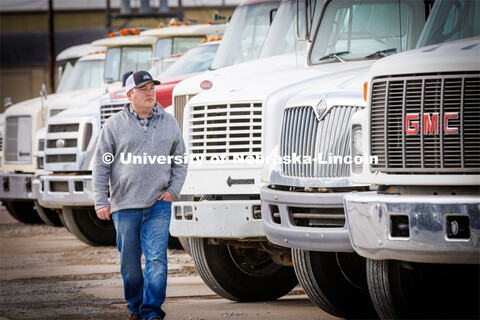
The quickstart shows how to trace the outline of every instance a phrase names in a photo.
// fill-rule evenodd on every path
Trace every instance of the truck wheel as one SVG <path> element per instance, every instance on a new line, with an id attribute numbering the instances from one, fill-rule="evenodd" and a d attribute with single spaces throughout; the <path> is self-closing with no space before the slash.
<path id="1" fill-rule="evenodd" d="M 365 259 L 354 253 L 317 252 L 299 249 L 292 249 L 292 256 L 294 268 L 298 279 L 303 288 L 311 300 L 320 308 L 326 312 L 337 317 L 344 318 L 356 318 L 360 317 L 375 318 L 376 316 L 375 310 L 369 296 L 365 267 Z"/>
<path id="2" fill-rule="evenodd" d="M 249 248 L 245 248 L 237 249 L 232 246 L 216 244 L 210 244 L 208 239 L 202 238 L 191 238 L 188 242 L 195 265 L 198 272 L 205 283 L 217 294 L 227 299 L 235 301 L 259 301 L 274 300 L 286 294 L 296 286 L 297 282 L 293 268 L 278 265 L 273 262 L 270 255 L 263 251 Z"/>
<path id="3" fill-rule="evenodd" d="M 189 247 L 188 238 L 184 237 L 180 237 L 178 238 L 181 245 L 184 251 L 190 255 L 191 255 L 190 249 Z"/>
<path id="4" fill-rule="evenodd" d="M 116 241 L 116 234 L 113 222 L 113 220 L 99 220 L 93 207 L 63 207 L 63 214 L 65 222 L 70 232 L 81 241 L 92 246 L 104 246 L 115 245 Z"/>
<path id="5" fill-rule="evenodd" d="M 4 201 L 5 206 L 12 217 L 21 222 L 27 224 L 42 224 L 43 222 L 39 216 L 37 212 L 34 207 L 34 201 Z"/>
<path id="6" fill-rule="evenodd" d="M 67 225 L 64 217 L 63 211 L 63 209 L 61 213 L 59 213 L 59 218 L 63 226 L 70 232 L 70 230 Z"/>
<path id="7" fill-rule="evenodd" d="M 448 265 L 411 263 L 393 260 L 375 260 L 367 259 L 367 277 L 370 294 L 376 310 L 380 318 L 385 319 L 416 318 L 450 318 L 454 319 L 465 318 L 479 318 L 480 284 L 480 269 L 478 265 Z"/>
<path id="8" fill-rule="evenodd" d="M 56 211 L 51 209 L 42 207 L 36 200 L 34 201 L 35 207 L 35 208 L 40 218 L 46 225 L 55 227 L 59 227 L 63 226 L 59 216 L 56 212 Z"/>

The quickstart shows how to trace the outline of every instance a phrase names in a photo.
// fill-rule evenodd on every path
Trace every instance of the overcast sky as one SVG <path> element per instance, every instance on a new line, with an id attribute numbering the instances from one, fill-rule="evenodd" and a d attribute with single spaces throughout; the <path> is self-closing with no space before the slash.
<path id="1" fill-rule="evenodd" d="M 48 7 L 48 0 L 0 0 L 0 11 L 46 10 Z M 106 8 L 106 0 L 53 0 L 54 9 L 99 9 Z M 224 4 L 227 5 L 237 5 L 244 0 L 182 0 L 182 5 L 185 7 L 200 6 L 220 6 Z M 111 8 L 119 8 L 121 0 L 110 0 Z M 151 7 L 159 7 L 160 0 L 150 0 Z M 168 0 L 169 6 L 175 8 L 178 4 L 178 0 Z M 139 7 L 140 0 L 131 0 L 131 7 Z"/>

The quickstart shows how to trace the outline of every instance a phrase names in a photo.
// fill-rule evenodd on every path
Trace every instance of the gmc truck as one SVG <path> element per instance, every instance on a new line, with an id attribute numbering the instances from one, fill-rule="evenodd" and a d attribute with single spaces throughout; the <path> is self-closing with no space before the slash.
<path id="1" fill-rule="evenodd" d="M 365 258 L 369 292 L 378 315 L 383 319 L 408 318 L 479 318 L 480 232 L 480 34 L 480 1 L 442 1 L 438 0 L 435 4 L 416 50 L 386 58 L 374 64 L 368 78 L 367 107 L 353 116 L 351 125 L 352 153 L 361 156 L 366 154 L 377 157 L 378 161 L 352 167 L 352 182 L 371 185 L 372 192 L 350 194 L 344 197 L 348 230 L 353 248 L 359 255 Z"/>

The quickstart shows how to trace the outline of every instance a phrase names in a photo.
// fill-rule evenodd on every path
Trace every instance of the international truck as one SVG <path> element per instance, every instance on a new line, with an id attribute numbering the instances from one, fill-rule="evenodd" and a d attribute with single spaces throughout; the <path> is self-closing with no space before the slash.
<path id="1" fill-rule="evenodd" d="M 372 66 L 367 85 L 367 107 L 353 116 L 350 129 L 352 154 L 376 156 L 377 161 L 352 167 L 352 182 L 371 185 L 371 192 L 349 194 L 344 198 L 347 224 L 353 249 L 365 259 L 368 288 L 377 313 L 381 319 L 412 318 L 479 318 L 480 232 L 480 54 L 479 1 L 438 1 L 435 4 L 416 50 L 383 59 Z"/>
<path id="2" fill-rule="evenodd" d="M 172 235 L 188 237 L 191 253 L 200 276 L 212 290 L 223 297 L 237 301 L 275 299 L 287 293 L 296 283 L 290 249 L 284 247 L 285 242 L 275 243 L 267 240 L 262 223 L 270 213 L 261 209 L 260 190 L 264 184 L 262 180 L 263 160 L 272 153 L 278 137 L 284 107 L 289 99 L 307 88 L 320 86 L 365 72 L 375 60 L 387 55 L 413 48 L 425 22 L 427 12 L 425 3 L 414 1 L 377 1 L 373 2 L 339 1 L 313 1 L 306 4 L 308 17 L 313 17 L 310 25 L 315 27 L 305 64 L 299 64 L 296 54 L 292 55 L 293 63 L 287 64 L 285 59 L 284 67 L 263 75 L 225 74 L 217 79 L 210 91 L 204 91 L 190 99 L 185 107 L 183 132 L 189 155 L 201 158 L 201 162 L 190 164 L 182 194 L 184 200 L 174 203 L 170 230 Z M 336 128 L 341 129 L 340 122 L 344 121 L 352 110 L 344 111 L 334 115 Z M 250 70 L 252 64 L 268 64 L 273 57 L 243 64 L 244 70 Z M 298 118 L 298 128 L 307 127 L 307 114 Z M 229 76 L 237 79 L 222 87 L 221 82 Z M 335 199 L 341 207 L 342 197 Z M 315 107 L 321 102 L 315 99 Z M 340 287 L 337 294 L 344 293 Z"/>
<path id="3" fill-rule="evenodd" d="M 77 238 L 91 245 L 110 245 L 115 243 L 115 231 L 112 221 L 102 221 L 96 217 L 91 186 L 91 159 L 101 126 L 106 119 L 114 113 L 120 111 L 126 101 L 124 90 L 119 90 L 111 93 L 100 101 L 100 107 L 93 105 L 83 106 L 83 112 L 73 110 L 63 113 L 61 117 L 51 119 L 51 125 L 60 125 L 66 127 L 72 124 L 78 124 L 78 131 L 52 135 L 51 140 L 71 138 L 75 137 L 79 141 L 85 136 L 84 124 L 89 122 L 92 129 L 88 147 L 84 148 L 79 145 L 75 148 L 58 148 L 54 146 L 45 152 L 52 154 L 67 153 L 75 156 L 75 161 L 66 162 L 61 165 L 51 166 L 46 165 L 46 169 L 54 173 L 50 175 L 42 175 L 35 181 L 34 188 L 42 205 L 51 208 L 62 208 L 63 215 L 70 230 Z M 169 68 L 164 75 L 170 78 L 161 79 L 163 83 L 156 88 L 157 100 L 168 110 L 171 103 L 171 91 L 179 79 L 187 75 L 179 75 L 175 78 L 171 77 L 177 68 L 176 64 L 181 62 L 186 69 L 180 68 L 180 70 L 197 71 L 209 63 L 196 65 L 199 55 L 194 53 L 194 57 L 186 55 Z M 269 23 L 272 10 L 278 6 L 279 1 L 248 1 L 249 17 L 261 24 Z M 149 32 L 142 32 L 141 37 L 149 37 L 165 32 L 166 28 L 161 28 Z M 237 21 L 244 21 L 235 19 L 235 13 L 227 29 L 237 28 Z M 202 50 L 208 49 L 207 59 L 213 43 L 206 43 L 200 46 Z M 113 79 L 120 79 L 120 75 L 127 69 L 120 68 Z M 243 35 L 234 33 L 230 37 L 234 37 L 239 42 Z M 224 50 L 224 54 L 235 54 L 235 51 Z M 184 30 L 185 27 L 177 27 L 172 30 Z M 264 3 L 268 3 L 268 10 L 264 10 Z M 222 39 L 220 48 L 225 45 Z M 262 10 L 254 9 L 262 6 Z M 242 39 L 248 42 L 250 38 Z M 107 42 L 100 44 L 108 46 Z M 109 56 L 107 50 L 107 62 Z"/>

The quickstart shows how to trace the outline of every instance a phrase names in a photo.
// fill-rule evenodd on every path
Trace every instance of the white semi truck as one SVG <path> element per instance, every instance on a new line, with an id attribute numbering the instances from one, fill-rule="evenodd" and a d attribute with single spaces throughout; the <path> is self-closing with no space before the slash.
<path id="1" fill-rule="evenodd" d="M 299 63 L 301 55 L 283 55 L 283 66 L 268 74 L 262 75 L 261 64 L 265 65 L 277 58 L 268 58 L 227 68 L 235 69 L 236 73 L 225 73 L 214 81 L 212 89 L 203 92 L 190 99 L 185 108 L 183 130 L 189 156 L 201 158 L 203 162 L 191 163 L 182 193 L 185 201 L 174 203 L 170 230 L 172 235 L 190 238 L 190 249 L 199 273 L 212 290 L 226 298 L 240 301 L 274 299 L 286 294 L 296 283 L 289 250 L 267 241 L 262 226 L 262 220 L 265 214 L 260 209 L 260 189 L 262 185 L 262 158 L 270 155 L 280 130 L 282 110 L 291 97 L 307 88 L 337 80 L 348 74 L 355 74 L 366 70 L 377 59 L 392 53 L 413 48 L 425 22 L 426 15 L 424 2 L 410 1 L 379 1 L 358 3 L 354 1 L 307 2 L 308 17 L 313 17 L 311 25 L 316 26 L 307 58 L 308 64 Z M 241 74 L 235 67 L 244 67 L 246 77 Z M 257 68 L 257 75 L 249 73 L 253 66 Z"/>
<path id="2" fill-rule="evenodd" d="M 479 318 L 480 268 L 480 115 L 480 1 L 442 1 L 438 0 L 420 39 L 418 49 L 381 60 L 373 66 L 369 75 L 367 107 L 353 116 L 351 125 L 352 151 L 359 156 L 367 154 L 378 158 L 377 162 L 352 167 L 352 181 L 371 185 L 372 192 L 350 194 L 345 197 L 347 225 L 354 250 L 365 258 L 369 291 L 378 315 L 383 319 L 406 318 Z"/>
<path id="3" fill-rule="evenodd" d="M 40 97 L 28 100 L 11 106 L 5 111 L 5 124 L 3 133 L 4 141 L 2 153 L 2 171 L 0 175 L 2 182 L 0 189 L 0 199 L 12 215 L 20 221 L 27 223 L 37 223 L 43 221 L 49 224 L 59 225 L 60 221 L 53 212 L 38 207 L 36 212 L 34 202 L 35 198 L 32 191 L 33 175 L 38 161 L 34 155 L 34 148 L 35 134 L 38 129 L 44 127 L 48 118 L 77 103 L 79 98 L 88 100 L 100 96 L 104 89 L 102 85 L 102 75 L 105 56 L 102 52 L 80 58 L 71 69 L 67 67 L 55 94 L 47 95 L 43 89 Z"/>
<path id="4" fill-rule="evenodd" d="M 74 132 L 55 133 L 50 139 L 48 132 L 46 140 L 70 139 L 74 138 L 80 142 L 88 134 L 91 143 L 85 147 L 79 144 L 76 148 L 58 148 L 54 145 L 46 149 L 46 153 L 51 155 L 64 153 L 75 157 L 76 160 L 50 166 L 46 164 L 45 168 L 55 174 L 39 176 L 34 185 L 39 201 L 43 206 L 51 208 L 62 208 L 67 225 L 73 234 L 79 239 L 86 243 L 93 245 L 110 245 L 115 243 L 115 231 L 112 221 L 102 221 L 97 218 L 94 209 L 94 200 L 91 187 L 91 159 L 102 123 L 111 115 L 121 109 L 126 101 L 124 91 L 119 90 L 111 92 L 100 101 L 100 105 L 88 105 L 82 106 L 83 111 L 71 110 L 62 114 L 61 117 L 52 118 L 48 125 L 68 127 L 74 124 L 78 130 Z M 216 37 L 222 34 L 225 27 L 221 25 L 192 25 L 194 26 L 166 27 L 142 32 L 140 38 L 158 38 L 155 48 L 156 52 L 160 52 L 161 44 L 168 40 L 169 48 L 184 48 L 186 44 L 191 44 L 193 39 L 200 41 L 198 37 L 201 31 L 209 30 L 209 37 Z M 262 26 L 265 22 L 269 25 L 272 10 L 277 8 L 279 1 L 248 1 L 250 17 Z M 117 62 L 118 70 L 113 72 L 105 70 L 107 77 L 117 82 L 128 69 Z M 107 63 L 112 57 L 130 55 L 127 46 L 121 53 L 115 52 L 111 54 L 107 50 Z M 233 42 L 243 40 L 248 42 L 249 38 L 243 39 L 241 34 L 232 33 Z M 237 28 L 237 22 L 233 17 L 228 28 Z M 174 38 L 165 38 L 168 31 L 175 32 Z M 269 10 L 257 10 L 254 8 L 264 7 L 267 2 Z M 235 54 L 235 51 L 224 50 L 224 54 Z M 96 42 L 108 47 L 108 41 Z M 158 87 L 169 86 L 166 82 Z M 135 70 L 141 69 L 141 65 L 137 65 Z M 211 44 L 206 44 L 201 47 L 207 47 Z M 90 129 L 85 130 L 87 123 Z M 182 31 L 184 32 L 184 36 L 180 37 Z M 145 56 L 143 62 L 147 61 Z"/>

